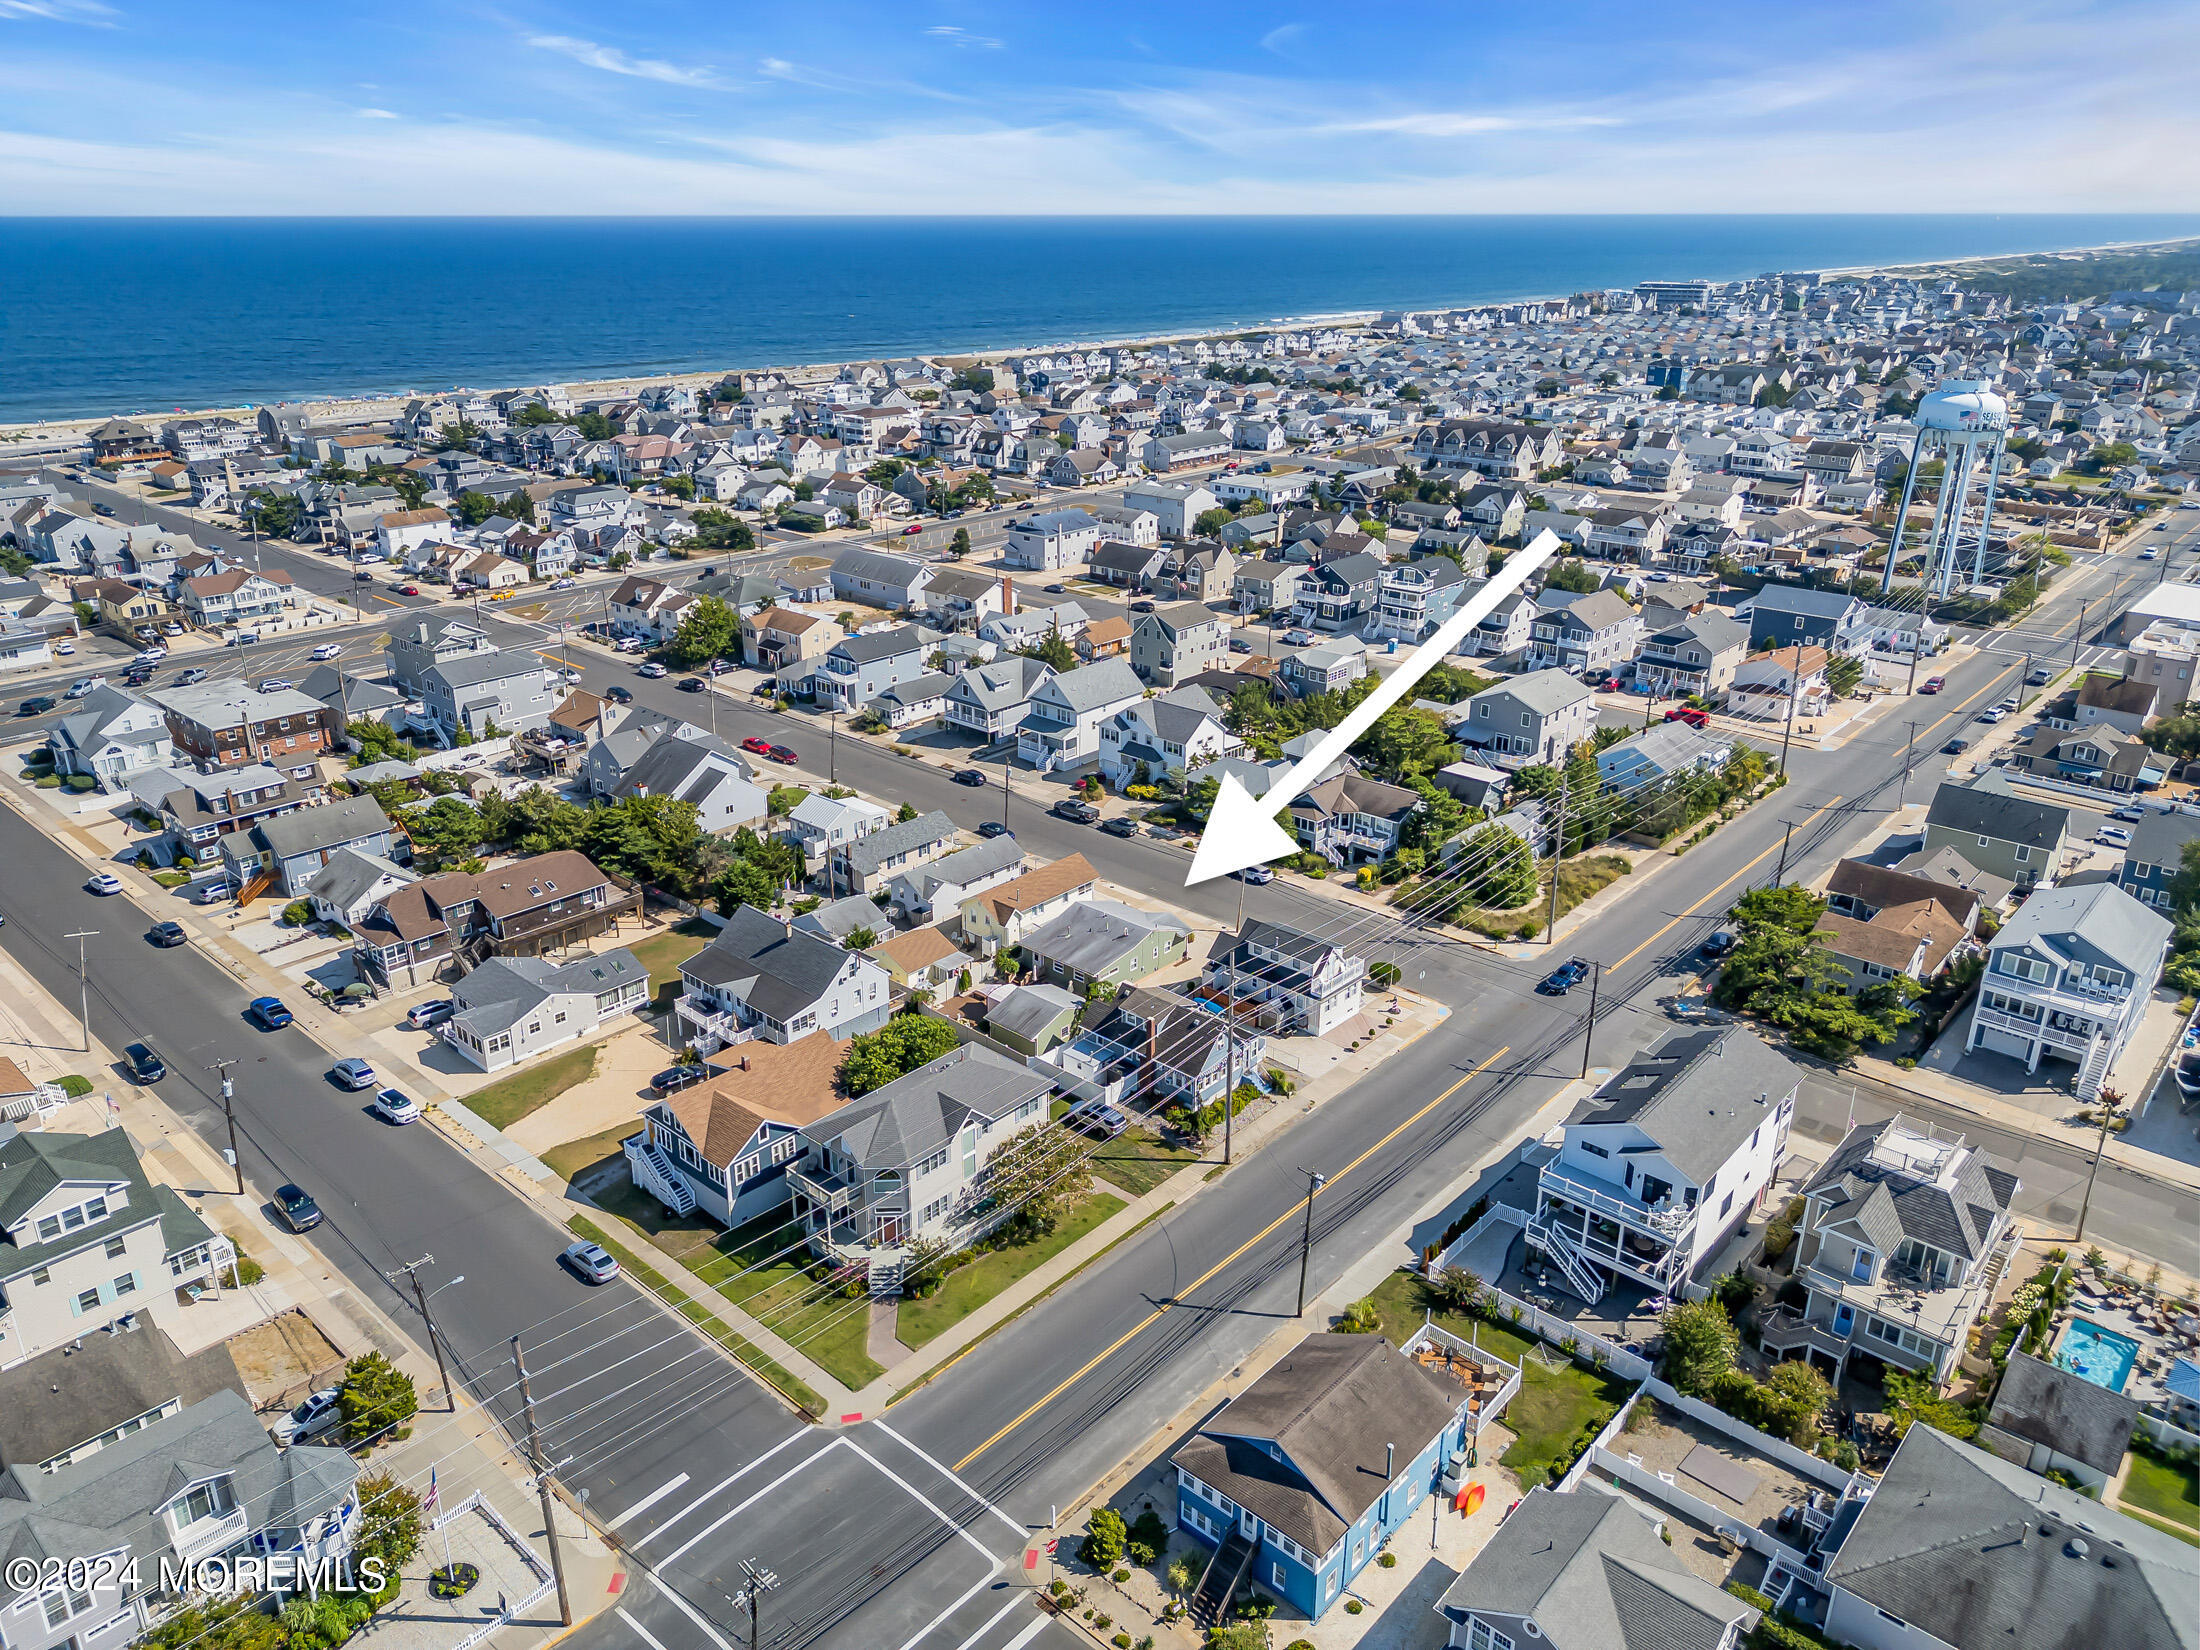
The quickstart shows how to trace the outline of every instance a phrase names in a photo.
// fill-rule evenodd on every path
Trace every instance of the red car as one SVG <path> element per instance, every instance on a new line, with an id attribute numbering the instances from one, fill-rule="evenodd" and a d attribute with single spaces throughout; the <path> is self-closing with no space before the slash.
<path id="1" fill-rule="evenodd" d="M 742 740 L 740 748 L 753 754 L 769 755 L 773 748 L 772 743 L 762 737 L 752 736 Z"/>
<path id="2" fill-rule="evenodd" d="M 1919 690 L 1921 694 L 1938 694 L 1945 685 L 1945 677 L 1936 675 L 1927 679 L 1921 686 Z"/>
<path id="3" fill-rule="evenodd" d="M 797 762 L 796 753 L 788 746 L 781 744 L 769 744 L 763 754 L 771 761 L 791 765 Z"/>
<path id="4" fill-rule="evenodd" d="M 901 536 L 915 536 L 921 534 L 924 530 L 922 524 L 911 524 L 903 529 Z"/>
<path id="5" fill-rule="evenodd" d="M 1699 708 L 1684 706 L 1669 709 L 1664 716 L 1666 721 L 1681 721 L 1699 730 L 1708 726 L 1708 714 Z"/>
<path id="6" fill-rule="evenodd" d="M 413 583 L 397 587 L 397 593 L 406 596 L 416 596 L 420 594 L 419 587 Z"/>

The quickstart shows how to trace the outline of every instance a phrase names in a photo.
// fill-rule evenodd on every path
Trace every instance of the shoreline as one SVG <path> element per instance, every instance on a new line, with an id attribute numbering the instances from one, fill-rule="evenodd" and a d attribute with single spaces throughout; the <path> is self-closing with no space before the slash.
<path id="1" fill-rule="evenodd" d="M 249 423 L 262 407 L 305 407 L 336 421 L 377 419 L 401 411 L 407 400 L 462 389 L 493 394 L 522 385 L 496 385 L 482 391 L 471 385 L 424 391 L 356 392 L 186 410 L 122 412 L 46 419 L 8 425 L 0 434 L 0 459 L 8 447 L 49 444 L 81 436 L 114 416 L 144 421 L 223 417 Z M 1385 310 L 1356 309 L 1094 339 L 911 352 L 916 358 L 990 365 L 1012 356 L 1060 351 L 1151 347 L 1231 337 L 1241 333 L 1331 328 L 1362 329 Z M 777 373 L 795 382 L 828 380 L 846 366 L 884 357 L 858 357 L 824 361 L 723 366 L 670 372 L 618 373 L 587 380 L 544 373 L 531 382 L 565 384 L 578 400 L 634 394 L 645 386 L 679 384 L 697 388 L 736 373 Z M 1967 266 L 2029 259 L 2096 255 L 2200 244 L 2192 235 L 2150 240 L 2113 242 L 1946 259 L 1809 268 L 1801 271 L 1824 279 L 1920 270 L 1959 270 Z M 1475 309 L 1556 301 L 1571 294 L 1545 292 L 1451 304 L 1415 306 L 1414 312 Z"/>

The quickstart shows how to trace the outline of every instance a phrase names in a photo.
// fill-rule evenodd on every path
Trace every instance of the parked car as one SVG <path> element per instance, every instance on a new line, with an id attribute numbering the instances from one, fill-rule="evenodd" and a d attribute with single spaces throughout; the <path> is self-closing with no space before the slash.
<path id="1" fill-rule="evenodd" d="M 417 1122 L 423 1114 L 421 1106 L 413 1098 L 392 1087 L 385 1087 L 377 1091 L 369 1109 L 392 1124 L 401 1125 Z"/>
<path id="2" fill-rule="evenodd" d="M 1950 739 L 1942 748 L 1942 753 L 1953 755 L 1961 754 L 1968 749 L 1969 742 L 1961 738 Z"/>
<path id="3" fill-rule="evenodd" d="M 414 1029 L 426 1029 L 440 1024 L 449 1019 L 455 1011 L 455 1005 L 451 999 L 438 999 L 415 1005 L 407 1014 L 407 1024 Z"/>
<path id="4" fill-rule="evenodd" d="M 2093 840 L 2098 843 L 2116 848 L 2129 848 L 2133 840 L 2131 832 L 2119 825 L 2106 825 L 2097 830 Z"/>
<path id="5" fill-rule="evenodd" d="M 2051 667 L 2045 666 L 2035 667 L 2026 677 L 2027 685 L 2038 686 L 2044 685 L 2052 681 L 2055 673 Z"/>
<path id="6" fill-rule="evenodd" d="M 1311 646 L 1314 640 L 1311 633 L 1302 629 L 1293 629 L 1285 633 L 1284 640 L 1287 646 Z"/>
<path id="7" fill-rule="evenodd" d="M 185 635 L 185 627 L 179 622 L 172 620 L 160 625 L 160 634 L 165 637 L 173 638 Z"/>
<path id="8" fill-rule="evenodd" d="M 336 1060 L 331 1069 L 331 1075 L 341 1087 L 351 1091 L 358 1091 L 372 1086 L 376 1081 L 375 1073 L 367 1061 L 356 1057 L 346 1057 Z"/>
<path id="9" fill-rule="evenodd" d="M 1707 938 L 1701 946 L 1701 953 L 1708 959 L 1717 960 L 1725 957 L 1735 949 L 1737 938 L 1733 931 L 1720 928 Z"/>
<path id="10" fill-rule="evenodd" d="M 560 1260 L 584 1281 L 597 1286 L 607 1283 L 620 1276 L 619 1261 L 598 1243 L 583 1241 L 568 1246 L 561 1254 Z"/>
<path id="11" fill-rule="evenodd" d="M 603 696 L 607 701 L 624 705 L 633 703 L 632 691 L 623 686 L 613 685 L 605 689 Z"/>
<path id="12" fill-rule="evenodd" d="M 2148 810 L 2136 804 L 2127 804 L 2112 811 L 2109 816 L 2113 820 L 2128 822 L 2138 822 L 2146 819 Z"/>
<path id="13" fill-rule="evenodd" d="M 106 678 L 102 675 L 94 675 L 76 680 L 66 691 L 64 697 L 70 700 L 77 700 L 88 696 L 98 688 L 105 685 Z"/>
<path id="14" fill-rule="evenodd" d="M 55 655 L 64 657 L 73 655 L 76 650 L 73 643 L 66 641 L 61 641 L 54 644 L 52 650 Z"/>
<path id="15" fill-rule="evenodd" d="M 1130 603 L 1130 611 L 1141 613 L 1152 613 L 1157 611 L 1157 604 L 1150 600 L 1141 600 Z"/>
<path id="16" fill-rule="evenodd" d="M 2009 713 L 1999 705 L 1995 705 L 1980 713 L 1977 719 L 1982 722 L 1990 724 L 1997 724 L 2006 718 Z"/>
<path id="17" fill-rule="evenodd" d="M 294 685 L 290 679 L 278 677 L 263 678 L 258 684 L 258 691 L 265 693 L 272 693 L 290 690 Z"/>
<path id="18" fill-rule="evenodd" d="M 1574 958 L 1562 964 L 1535 986 L 1536 993 L 1551 996 L 1563 996 L 1590 973 L 1589 965 L 1582 959 Z"/>
<path id="19" fill-rule="evenodd" d="M 706 684 L 700 676 L 690 676 L 681 679 L 677 685 L 679 690 L 685 692 L 702 692 Z M 656 666 L 657 675 L 665 674 L 664 667 Z M 642 669 L 642 674 L 648 674 L 651 667 L 645 665 Z"/>
<path id="20" fill-rule="evenodd" d="M 1049 812 L 1069 823 L 1090 824 L 1100 820 L 1100 810 L 1092 805 L 1074 798 L 1066 798 L 1053 805 Z"/>
<path id="21" fill-rule="evenodd" d="M 169 1074 L 163 1060 L 151 1046 L 143 1042 L 132 1042 L 122 1051 L 130 1067 L 133 1080 L 140 1084 L 152 1084 L 162 1080 Z"/>
<path id="22" fill-rule="evenodd" d="M 1921 694 L 1937 694 L 1942 691 L 1945 686 L 1945 677 L 1936 675 L 1926 679 L 1919 689 Z"/>
<path id="23" fill-rule="evenodd" d="M 1099 1099 L 1091 1099 L 1073 1106 L 1063 1115 L 1062 1122 L 1066 1128 L 1101 1139 L 1112 1139 L 1122 1134 L 1129 1127 L 1129 1119 L 1123 1112 Z"/>
<path id="24" fill-rule="evenodd" d="M 1098 826 L 1101 832 L 1117 838 L 1134 838 L 1139 834 L 1136 821 L 1127 817 L 1118 816 L 1104 821 Z"/>
<path id="25" fill-rule="evenodd" d="M 164 920 L 154 924 L 148 932 L 147 939 L 157 947 L 167 948 L 185 944 L 189 938 L 186 932 L 177 922 Z"/>
<path id="26" fill-rule="evenodd" d="M 396 594 L 407 596 L 417 596 L 421 593 L 417 584 L 405 583 L 405 584 L 393 586 Z"/>
<path id="27" fill-rule="evenodd" d="M 308 658 L 314 661 L 322 661 L 335 658 L 342 652 L 342 644 L 324 643 L 312 650 Z"/>
<path id="28" fill-rule="evenodd" d="M 353 578 L 355 582 L 372 582 L 376 576 L 371 570 L 362 568 L 354 573 Z"/>
<path id="29" fill-rule="evenodd" d="M 110 896 L 122 892 L 122 885 L 118 878 L 109 872 L 101 871 L 88 878 L 84 886 L 91 893 L 102 896 Z"/>
<path id="30" fill-rule="evenodd" d="M 794 765 L 798 759 L 794 750 L 785 744 L 770 744 L 765 753 L 768 760 L 785 765 Z"/>
<path id="31" fill-rule="evenodd" d="M 331 1387 L 315 1392 L 276 1420 L 268 1430 L 278 1444 L 286 1446 L 309 1441 L 337 1430 L 343 1422 L 339 1388 Z"/>
<path id="32" fill-rule="evenodd" d="M 192 685 L 208 679 L 210 672 L 204 667 L 189 667 L 175 678 L 175 685 L 181 686 Z"/>
<path id="33" fill-rule="evenodd" d="M 1228 643 L 1229 651 L 1236 653 L 1250 654 L 1252 650 L 1251 642 L 1242 637 L 1232 637 Z"/>
<path id="34" fill-rule="evenodd" d="M 192 891 L 189 902 L 196 906 L 209 906 L 221 903 L 230 898 L 230 891 L 225 881 L 213 881 L 199 886 Z"/>
<path id="35" fill-rule="evenodd" d="M 1700 708 L 1685 706 L 1679 706 L 1668 710 L 1664 719 L 1669 722 L 1679 721 L 1699 730 L 1708 727 L 1709 714 Z"/>
<path id="36" fill-rule="evenodd" d="M 1273 882 L 1275 873 L 1268 865 L 1257 865 L 1243 868 L 1233 873 L 1235 878 L 1249 885 L 1256 886 L 1263 886 Z"/>
<path id="37" fill-rule="evenodd" d="M 293 1015 L 280 1000 L 272 996 L 263 996 L 252 1001 L 247 1008 L 247 1013 L 265 1029 L 270 1031 L 286 1027 L 293 1023 Z"/>
<path id="38" fill-rule="evenodd" d="M 758 755 L 767 754 L 771 748 L 771 742 L 759 736 L 750 736 L 740 741 L 740 749 Z"/>
<path id="39" fill-rule="evenodd" d="M 290 1182 L 277 1187 L 270 1200 L 278 1214 L 293 1233 L 302 1233 L 320 1224 L 324 1217 L 315 1200 L 302 1188 Z"/>
<path id="40" fill-rule="evenodd" d="M 965 768 L 957 771 L 952 777 L 955 783 L 973 788 L 982 788 L 989 783 L 988 777 L 980 770 L 973 768 Z"/>
<path id="41" fill-rule="evenodd" d="M 733 662 L 723 658 L 713 658 L 707 662 L 704 668 L 707 677 L 714 678 L 736 672 L 740 668 Z"/>
<path id="42" fill-rule="evenodd" d="M 677 1066 L 660 1071 L 651 1078 L 649 1086 L 652 1092 L 660 1097 L 671 1094 L 708 1079 L 712 1074 L 707 1067 L 699 1063 L 694 1065 Z"/>
<path id="43" fill-rule="evenodd" d="M 982 838 L 987 839 L 1013 835 L 1011 829 L 1005 822 L 998 820 L 987 820 L 976 827 L 977 834 Z"/>
<path id="44" fill-rule="evenodd" d="M 1056 594 L 1067 594 L 1067 586 L 1057 583 L 1044 586 L 1045 593 Z"/>

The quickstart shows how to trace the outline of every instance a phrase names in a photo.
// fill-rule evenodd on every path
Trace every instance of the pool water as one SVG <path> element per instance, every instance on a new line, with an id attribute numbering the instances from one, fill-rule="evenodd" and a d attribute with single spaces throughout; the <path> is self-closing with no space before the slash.
<path id="1" fill-rule="evenodd" d="M 2133 1367 L 2139 1350 L 2137 1341 L 2127 1336 L 2107 1329 L 2084 1318 L 2074 1318 L 2065 1332 L 2053 1358 L 2055 1364 L 2111 1391 L 2120 1393 Z"/>

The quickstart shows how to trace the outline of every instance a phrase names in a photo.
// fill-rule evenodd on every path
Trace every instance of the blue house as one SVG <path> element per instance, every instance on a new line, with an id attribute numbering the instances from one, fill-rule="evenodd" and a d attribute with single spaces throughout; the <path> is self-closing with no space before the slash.
<path id="1" fill-rule="evenodd" d="M 1803 644 L 1822 647 L 1832 652 L 1855 652 L 1866 635 L 1867 602 L 1847 592 L 1768 584 L 1737 608 L 1736 616 L 1748 624 L 1755 647 Z"/>
<path id="2" fill-rule="evenodd" d="M 1194 1596 L 1194 1616 L 1209 1599 L 1221 1605 L 1253 1583 L 1317 1620 L 1436 1486 L 1448 1457 L 1465 1443 L 1469 1394 L 1439 1381 L 1378 1335 L 1312 1335 L 1206 1423 L 1171 1458 L 1178 1474 L 1177 1524 L 1216 1550 Z"/>

